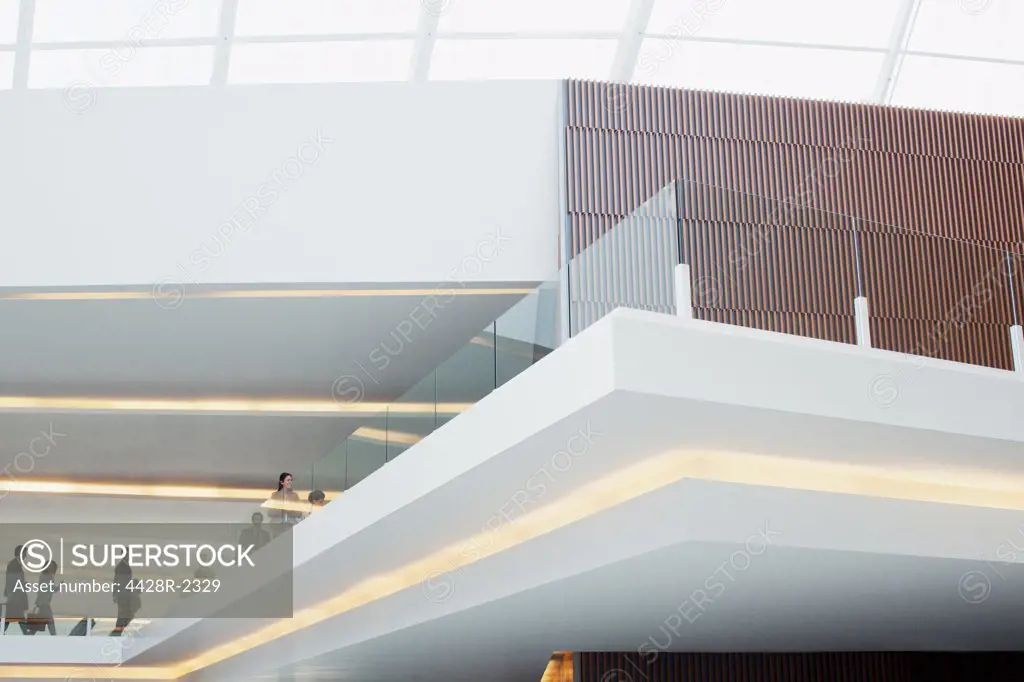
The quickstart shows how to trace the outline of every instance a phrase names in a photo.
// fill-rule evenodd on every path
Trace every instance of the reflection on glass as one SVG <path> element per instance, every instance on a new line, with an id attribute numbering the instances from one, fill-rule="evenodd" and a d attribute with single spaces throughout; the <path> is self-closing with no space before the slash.
<path id="1" fill-rule="evenodd" d="M 436 370 L 437 392 L 437 403 L 475 403 L 491 392 L 495 386 L 495 372 L 494 323 L 482 332 L 471 339 L 469 343 L 459 350 Z"/>
<path id="2" fill-rule="evenodd" d="M 557 288 L 553 286 L 542 286 L 535 292 L 527 296 L 495 322 L 496 366 L 496 385 L 501 386 L 537 362 L 553 350 L 556 344 L 556 317 L 552 314 L 557 304 Z"/>
<path id="3" fill-rule="evenodd" d="M 362 427 L 356 430 L 346 441 L 347 445 L 346 456 L 347 463 L 344 490 L 352 487 L 381 467 L 387 462 L 386 436 L 387 432 L 387 420 L 385 415 L 380 415 L 371 419 Z"/>
<path id="4" fill-rule="evenodd" d="M 677 194 L 675 184 L 669 184 L 629 215 L 602 233 L 585 235 L 581 248 L 569 261 L 568 268 L 570 307 L 570 334 L 574 336 L 617 308 L 622 307 L 672 314 L 676 311 L 672 282 L 674 267 L 679 261 Z"/>
<path id="5" fill-rule="evenodd" d="M 312 490 L 331 491 L 341 491 L 346 488 L 347 470 L 347 453 L 350 439 L 346 439 L 337 444 L 332 451 L 312 466 Z"/>

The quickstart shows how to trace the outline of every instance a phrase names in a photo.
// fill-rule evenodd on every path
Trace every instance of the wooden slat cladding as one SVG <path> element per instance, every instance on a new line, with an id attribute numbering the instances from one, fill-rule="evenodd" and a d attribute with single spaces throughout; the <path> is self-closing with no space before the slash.
<path id="1" fill-rule="evenodd" d="M 698 319 L 777 332 L 810 337 L 845 343 L 854 343 L 856 336 L 854 315 L 829 315 L 753 310 L 733 310 L 716 308 L 694 307 L 694 317 Z M 608 310 L 603 314 L 608 314 L 612 310 Z"/>
<path id="2" fill-rule="evenodd" d="M 720 654 L 715 653 L 695 654 L 660 652 L 652 661 L 649 655 L 614 653 L 578 653 L 579 666 L 575 676 L 576 682 L 836 682 L 911 682 L 906 665 L 898 653 Z"/>
<path id="3" fill-rule="evenodd" d="M 1013 369 L 1009 331 L 1008 326 L 972 322 L 954 323 L 950 321 L 875 318 L 871 319 L 873 347 L 906 353 L 1004 369 Z"/>
<path id="4" fill-rule="evenodd" d="M 869 298 L 874 346 L 908 352 L 925 348 L 938 357 L 1004 368 L 1010 367 L 1009 324 L 1024 317 L 1024 255 L 1018 268 L 1005 267 L 1006 251 L 1024 254 L 1024 120 L 829 102 L 572 81 L 566 83 L 566 204 L 571 256 L 585 253 L 643 205 L 655 235 L 634 231 L 606 244 L 578 272 L 569 296 L 589 306 L 572 327 L 579 331 L 619 304 L 669 312 L 674 309 L 668 263 L 651 251 L 669 243 L 691 268 L 697 317 L 848 342 L 854 341 L 853 298 L 861 291 Z M 652 212 L 646 202 L 670 194 L 675 200 Z M 665 224 L 678 219 L 677 238 L 667 237 Z M 646 273 L 638 262 L 657 263 Z"/>
<path id="5" fill-rule="evenodd" d="M 755 653 L 692 653 L 648 652 L 644 655 L 627 653 L 578 653 L 575 682 L 927 682 L 941 680 L 945 682 L 1009 682 L 1018 680 L 1024 656 L 1018 653 L 911 653 L 889 652 Z"/>
<path id="6" fill-rule="evenodd" d="M 930 155 L 1011 163 L 1024 163 L 1024 126 L 1019 118 L 959 114 L 864 104 L 854 104 L 765 96 L 760 96 L 583 81 L 569 81 L 566 102 L 567 126 L 575 128 L 602 129 L 835 147 L 854 138 L 854 133 L 863 133 L 867 148 L 888 153 Z"/>
<path id="7" fill-rule="evenodd" d="M 567 207 L 570 214 L 623 217 L 675 178 L 718 187 L 722 186 L 779 201 L 807 194 L 814 196 L 816 209 L 913 232 L 968 240 L 1003 248 L 1021 241 L 1024 231 L 1024 215 L 1015 201 L 1024 195 L 1024 162 L 1008 163 L 932 155 L 895 154 L 864 148 L 865 142 L 856 137 L 833 148 L 756 140 L 750 141 L 569 127 L 566 139 L 568 180 Z"/>
<path id="8" fill-rule="evenodd" d="M 856 295 L 853 235 L 850 231 L 816 230 L 788 226 L 756 225 L 741 223 L 687 221 L 683 221 L 683 260 L 691 266 L 694 306 L 740 310 L 754 310 L 852 316 L 852 302 Z"/>

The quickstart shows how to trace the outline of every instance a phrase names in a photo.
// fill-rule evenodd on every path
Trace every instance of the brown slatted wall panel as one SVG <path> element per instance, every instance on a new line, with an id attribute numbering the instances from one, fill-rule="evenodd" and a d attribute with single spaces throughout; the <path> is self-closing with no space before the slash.
<path id="1" fill-rule="evenodd" d="M 574 679 L 578 682 L 838 682 L 917 682 L 908 675 L 900 654 L 872 653 L 712 654 L 659 653 L 655 658 L 649 651 L 646 655 L 618 653 L 579 653 L 579 669 Z"/>
<path id="2" fill-rule="evenodd" d="M 851 302 L 856 295 L 853 240 L 852 232 L 826 229 L 810 229 L 779 225 L 685 221 L 683 225 L 683 259 L 690 265 L 693 282 L 706 283 L 694 292 L 696 306 L 812 313 L 838 315 L 851 314 Z"/>
<path id="3" fill-rule="evenodd" d="M 871 322 L 873 345 L 879 348 L 907 353 L 1005 369 L 1013 369 L 1012 363 L 1009 327 L 973 322 L 956 323 L 949 321 L 873 318 Z"/>
<path id="4" fill-rule="evenodd" d="M 1010 274 L 1013 289 L 1012 294 L 1012 300 L 1013 306 L 1010 312 L 1014 317 L 1016 323 L 1024 325 L 1024 245 L 1018 245 L 1010 251 L 1007 265 L 1007 269 Z"/>
<path id="5" fill-rule="evenodd" d="M 656 652 L 652 650 L 642 654 L 620 653 L 582 653 L 577 655 L 579 666 L 574 672 L 574 682 L 937 682 L 1017 682 L 1024 656 L 1018 653 L 912 653 L 886 652 L 754 653 L 713 654 Z"/>
<path id="6" fill-rule="evenodd" d="M 683 252 L 693 271 L 698 317 L 851 342 L 853 277 L 851 236 L 855 218 L 860 237 L 875 346 L 897 350 L 933 348 L 939 357 L 998 367 L 1010 366 L 1008 326 L 1013 318 L 1007 273 L 998 287 L 989 276 L 1006 249 L 1024 254 L 1024 120 L 828 102 L 570 81 L 567 86 L 567 206 L 573 253 L 587 247 L 669 183 L 682 179 Z M 1024 317 L 1024 259 L 1014 275 L 1020 316 Z M 624 249 L 602 265 L 614 269 L 644 250 Z M 979 286 L 992 288 L 992 297 L 976 293 Z M 759 237 L 768 245 L 750 246 Z M 742 253 L 742 268 L 732 261 Z"/>
<path id="7" fill-rule="evenodd" d="M 695 318 L 715 322 L 822 339 L 846 343 L 855 343 L 855 323 L 853 315 L 825 315 L 785 312 L 731 310 L 718 308 L 694 307 L 693 312 Z"/>

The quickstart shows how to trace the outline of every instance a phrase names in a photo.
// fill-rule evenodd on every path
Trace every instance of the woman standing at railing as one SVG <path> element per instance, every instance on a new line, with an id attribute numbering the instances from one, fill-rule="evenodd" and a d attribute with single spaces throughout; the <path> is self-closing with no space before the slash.
<path id="1" fill-rule="evenodd" d="M 271 497 L 269 515 L 272 521 L 278 524 L 279 532 L 283 532 L 302 519 L 302 512 L 298 511 L 300 504 L 298 495 L 292 490 L 293 478 L 292 474 L 285 472 L 280 474 L 277 490 Z"/>

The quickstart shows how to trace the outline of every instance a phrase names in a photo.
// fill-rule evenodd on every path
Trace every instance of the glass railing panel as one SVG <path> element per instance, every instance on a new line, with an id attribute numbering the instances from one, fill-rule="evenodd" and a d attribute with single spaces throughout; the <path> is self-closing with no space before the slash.
<path id="1" fill-rule="evenodd" d="M 386 437 L 387 441 L 388 462 L 402 454 L 436 429 L 438 424 L 437 411 L 437 375 L 435 369 L 397 399 L 387 411 Z"/>
<path id="2" fill-rule="evenodd" d="M 368 419 L 363 426 L 355 430 L 349 438 L 344 441 L 345 464 L 344 473 L 344 487 L 338 489 L 343 491 L 352 487 L 386 464 L 388 460 L 387 437 L 387 414 L 379 414 Z M 331 488 L 320 488 L 325 491 Z"/>
<path id="3" fill-rule="evenodd" d="M 877 227 L 862 236 L 867 300 L 870 304 L 873 347 L 914 355 L 1013 370 L 1010 328 L 1014 324 L 1013 263 L 1005 251 L 964 241 Z"/>
<path id="4" fill-rule="evenodd" d="M 675 184 L 668 184 L 628 216 L 607 227 L 592 225 L 592 234 L 577 235 L 579 249 L 568 262 L 569 331 L 574 336 L 618 307 L 623 307 L 668 313 L 676 311 L 672 283 L 673 268 L 678 262 L 677 196 Z"/>
<path id="5" fill-rule="evenodd" d="M 388 461 L 392 461 L 412 447 L 435 430 L 436 419 L 434 415 L 426 416 L 411 415 L 400 411 L 394 414 L 389 413 L 387 433 L 387 443 Z"/>
<path id="6" fill-rule="evenodd" d="M 495 324 L 493 323 L 477 334 L 464 346 L 436 369 L 437 428 L 458 416 L 462 409 L 479 401 L 495 389 L 496 385 Z"/>
<path id="7" fill-rule="evenodd" d="M 348 456 L 349 440 L 347 439 L 337 444 L 326 456 L 313 464 L 311 490 L 316 490 L 338 492 L 344 491 L 348 487 Z"/>
<path id="8" fill-rule="evenodd" d="M 688 266 L 690 311 L 694 318 L 824 339 L 1002 369 L 1024 368 L 1024 349 L 1015 356 L 1014 345 L 1024 346 L 1024 336 L 1015 326 L 1021 322 L 1024 269 L 1018 245 L 997 246 L 864 219 L 841 209 L 842 200 L 823 191 L 820 174 L 810 173 L 786 194 L 774 187 L 774 195 L 683 180 L 672 183 L 631 214 L 592 239 L 569 261 L 570 328 L 574 334 L 617 307 L 667 312 L 678 312 L 673 271 L 677 263 Z M 894 196 L 889 203 L 899 209 L 902 200 Z"/>
<path id="9" fill-rule="evenodd" d="M 849 343 L 856 343 L 857 245 L 853 219 L 818 208 L 808 194 L 782 200 L 704 183 L 682 181 L 677 183 L 679 200 L 679 260 L 689 268 L 693 318 Z"/>
<path id="10" fill-rule="evenodd" d="M 552 312 L 556 310 L 558 291 L 553 284 L 540 287 L 532 294 L 526 297 L 495 322 L 495 341 L 496 385 L 500 386 L 524 371 L 551 352 L 557 346 L 557 318 Z"/>

